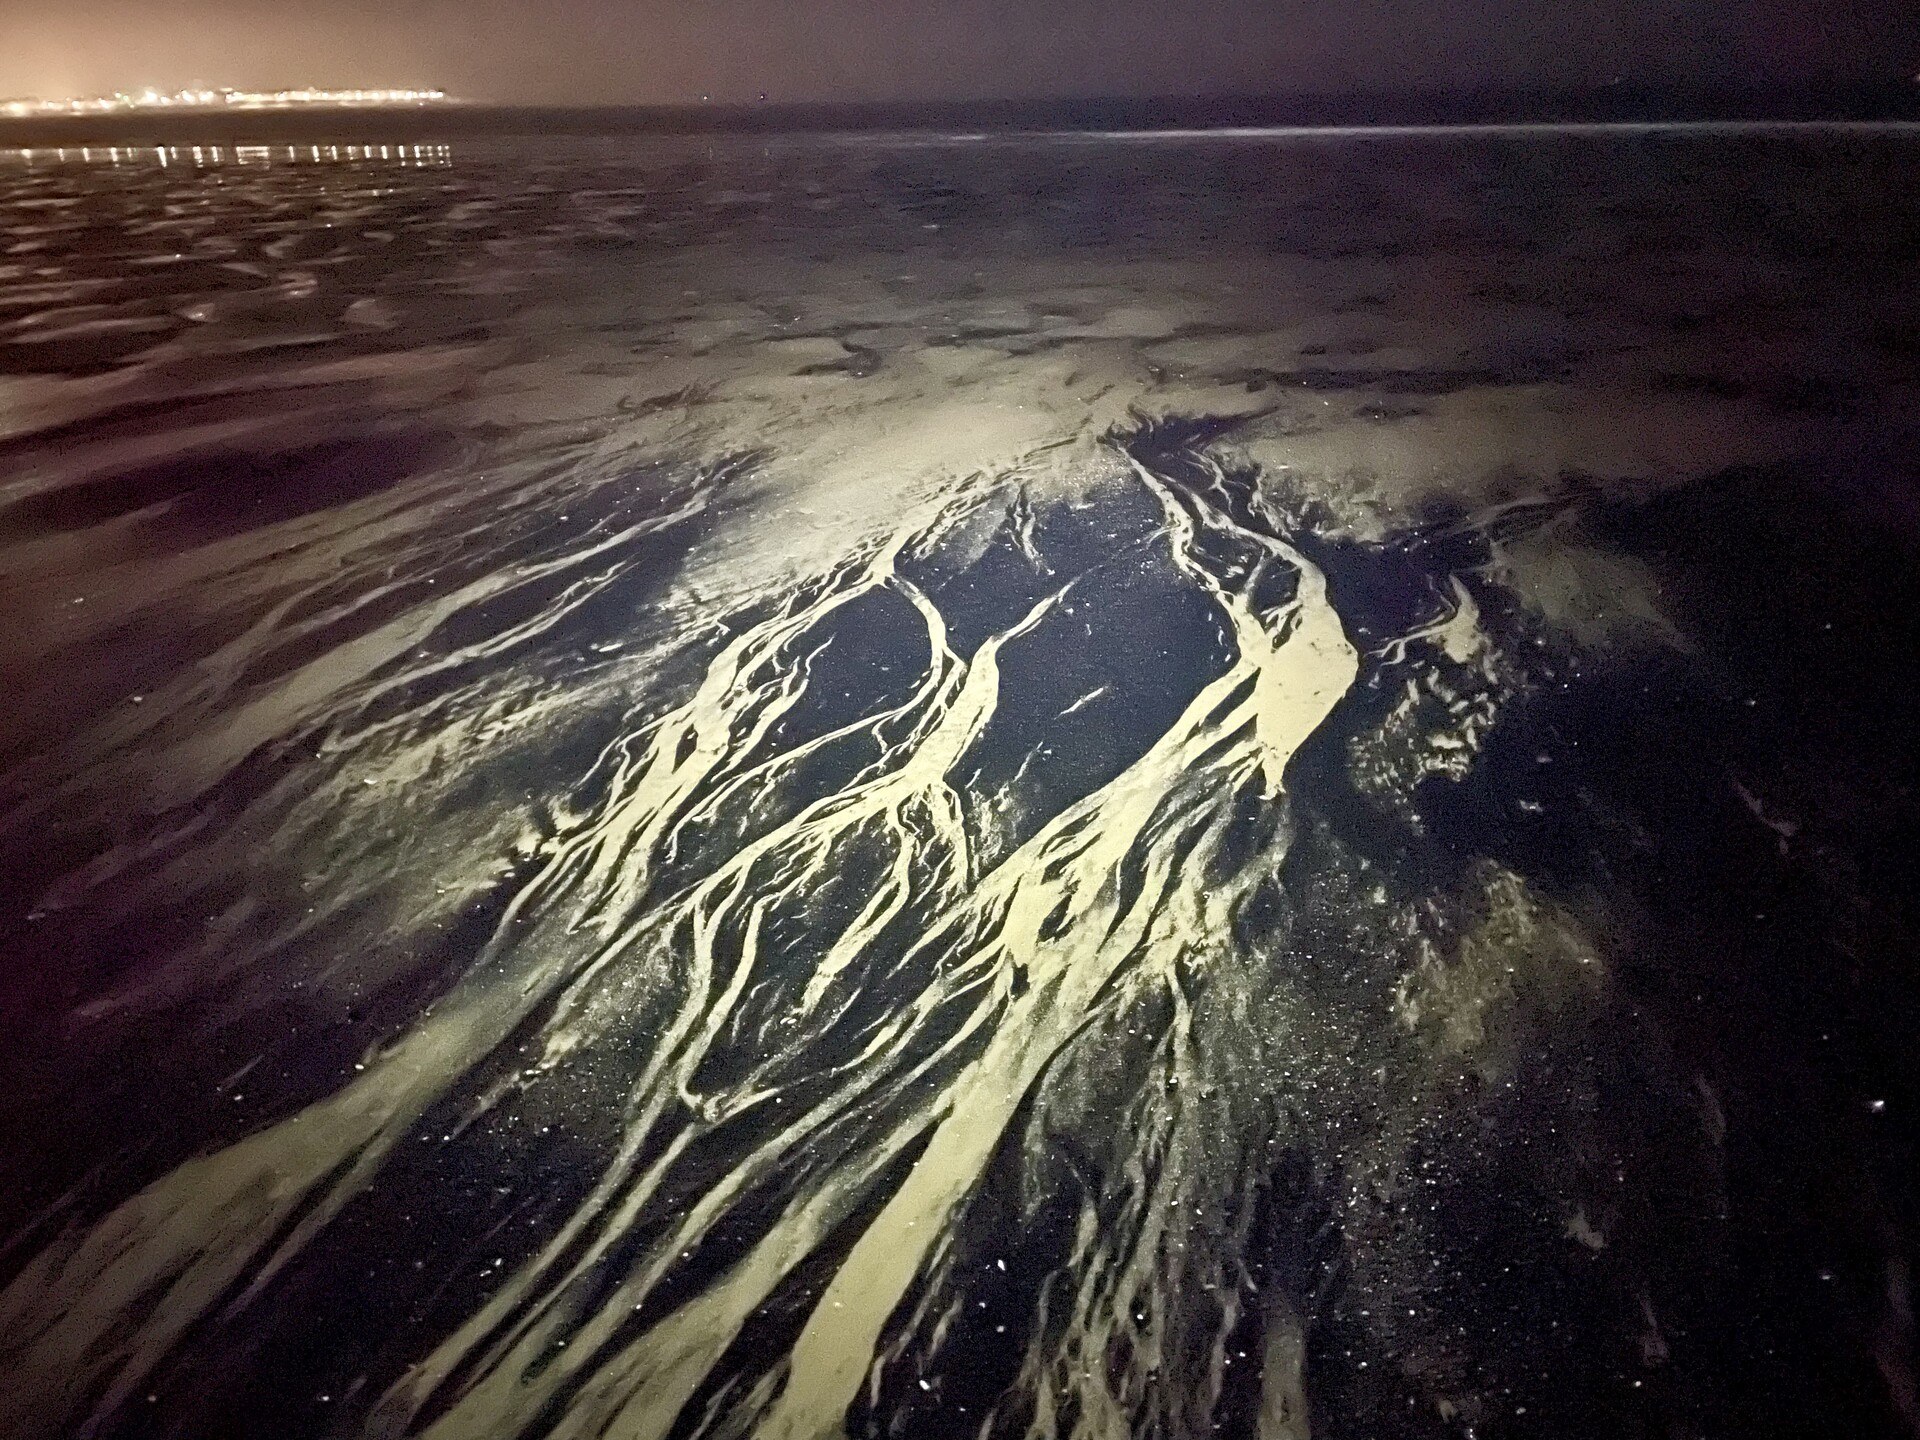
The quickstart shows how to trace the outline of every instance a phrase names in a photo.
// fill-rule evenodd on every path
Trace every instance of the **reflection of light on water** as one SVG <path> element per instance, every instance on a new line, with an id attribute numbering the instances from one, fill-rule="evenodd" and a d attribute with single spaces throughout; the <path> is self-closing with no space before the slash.
<path id="1" fill-rule="evenodd" d="M 30 169 L 67 165 L 122 167 L 155 166 L 168 168 L 184 162 L 200 168 L 228 165 L 253 166 L 381 164 L 412 168 L 447 168 L 453 164 L 453 146 L 446 144 L 374 144 L 275 146 L 255 144 L 235 146 L 22 147 L 0 151 L 0 158 Z"/>

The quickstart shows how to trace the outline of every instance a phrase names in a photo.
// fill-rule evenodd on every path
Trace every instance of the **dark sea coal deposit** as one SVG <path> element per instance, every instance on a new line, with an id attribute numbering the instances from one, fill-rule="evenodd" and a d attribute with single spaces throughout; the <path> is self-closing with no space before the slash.
<path id="1" fill-rule="evenodd" d="M 0 151 L 0 1298 L 0 1433 L 23 1440 L 532 1440 L 981 1440 L 1896 1437 L 1920 1433 L 1914 1321 L 1920 808 L 1920 132 L 1894 127 L 1727 127 L 1374 134 L 728 136 Z"/>

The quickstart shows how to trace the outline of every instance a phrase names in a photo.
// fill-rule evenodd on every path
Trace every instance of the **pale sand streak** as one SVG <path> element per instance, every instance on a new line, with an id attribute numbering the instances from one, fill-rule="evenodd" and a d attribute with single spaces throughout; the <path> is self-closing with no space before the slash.
<path id="1" fill-rule="evenodd" d="M 875 821 L 887 828 L 897 861 L 868 904 L 835 939 L 799 998 L 798 1016 L 811 1016 L 841 972 L 868 949 L 907 902 L 911 860 L 930 849 L 941 855 L 947 904 L 959 905 L 970 870 L 958 803 L 945 778 L 993 717 L 999 697 L 998 650 L 1030 633 L 1074 587 L 1071 580 L 1038 599 L 1018 622 L 986 640 L 964 665 L 947 646 L 944 620 L 919 588 L 890 573 L 894 546 L 866 576 L 905 595 L 926 623 L 935 663 L 927 685 L 934 698 L 911 735 L 874 766 L 869 778 L 816 802 L 751 844 L 649 926 L 671 927 L 682 914 L 695 921 L 696 994 L 710 988 L 717 971 L 716 938 L 728 921 L 744 926 L 744 956 L 690 1044 L 679 1020 L 635 1089 L 638 1117 L 602 1183 L 535 1263 L 410 1377 L 389 1401 L 396 1409 L 416 1406 L 493 1329 L 517 1309 L 532 1312 L 485 1356 L 487 1375 L 438 1425 L 449 1434 L 530 1418 L 563 1386 L 591 1367 L 595 1353 L 660 1280 L 675 1258 L 815 1127 L 862 1100 L 860 1072 L 900 1044 L 943 996 L 923 997 L 878 1031 L 848 1067 L 849 1090 L 763 1143 L 696 1207 L 649 1264 L 635 1274 L 568 1340 L 569 1355 L 553 1359 L 553 1302 L 623 1235 L 695 1132 L 683 1133 L 637 1184 L 628 1186 L 635 1155 L 676 1094 L 712 1125 L 768 1094 L 750 1078 L 724 1103 L 689 1094 L 692 1076 L 711 1050 L 753 971 L 759 917 L 770 898 L 747 890 L 756 863 L 784 849 L 798 850 L 801 866 L 782 872 L 773 895 L 800 897 L 830 859 L 831 842 Z M 723 1343 L 778 1280 L 819 1242 L 815 1225 L 794 1224 L 776 1263 L 743 1269 L 760 1280 L 727 1283 L 721 1292 L 741 1296 L 726 1324 L 689 1324 L 715 1307 L 710 1296 L 662 1328 L 694 1330 Z M 928 1107 L 921 1101 L 888 1141 L 858 1162 L 859 1184 L 827 1187 L 807 1213 L 836 1218 L 848 1208 L 867 1178 L 926 1127 Z M 889 1085 L 898 1091 L 970 1038 L 988 1017 L 976 1013 L 959 1032 Z M 591 1224 L 600 1232 L 557 1282 L 543 1274 Z M 699 1363 L 651 1363 L 648 1376 L 683 1373 L 695 1384 L 718 1356 L 715 1350 Z M 683 1397 L 648 1399 L 650 1409 L 676 1410 Z M 603 1206 L 624 1189 L 620 1211 L 607 1218 Z M 702 1008 L 690 1001 L 680 1018 L 697 1017 Z M 604 1371 L 591 1388 L 607 1388 Z"/>
<path id="2" fill-rule="evenodd" d="M 730 749 L 738 731 L 757 739 L 798 697 L 780 683 L 746 684 L 746 677 L 838 598 L 833 596 L 743 633 L 718 655 L 696 695 L 656 726 L 642 758 L 616 785 L 608 812 L 562 847 L 511 904 L 491 942 L 459 985 L 432 1013 L 344 1090 L 279 1124 L 216 1153 L 190 1161 L 132 1198 L 88 1233 L 48 1248 L 0 1296 L 0 1338 L 23 1355 L 11 1381 L 21 1409 L 47 1436 L 66 1435 L 68 1419 L 86 1407 L 100 1420 L 128 1398 L 184 1333 L 257 1261 L 248 1292 L 254 1293 L 371 1179 L 381 1161 L 428 1105 L 569 977 L 568 966 L 513 967 L 511 957 L 543 953 L 537 918 L 566 930 L 578 923 L 581 872 L 590 883 L 611 851 L 629 856 L 626 879 L 641 888 L 655 839 L 714 773 L 752 748 Z M 156 1292 L 159 1297 L 128 1340 L 108 1342 L 138 1298 Z M 299 1224 L 261 1261 L 262 1249 L 305 1206 Z M 550 900 L 560 913 L 541 915 Z"/>
<path id="3" fill-rule="evenodd" d="M 689 1089 L 753 974 L 760 917 L 771 898 L 750 889 L 755 867 L 765 858 L 792 849 L 805 864 L 783 874 L 775 894 L 801 895 L 819 868 L 831 863 L 830 842 L 872 822 L 886 827 L 897 846 L 896 862 L 870 901 L 834 941 L 800 997 L 801 1014 L 814 1012 L 837 975 L 875 941 L 908 901 L 909 862 L 919 848 L 943 849 L 953 896 L 967 874 L 965 830 L 945 777 L 992 717 L 998 694 L 997 650 L 1031 631 L 1071 585 L 1042 597 L 1018 623 L 990 638 L 965 665 L 946 645 L 944 621 L 922 592 L 891 572 L 898 544 L 876 560 L 857 587 L 822 604 L 825 610 L 883 583 L 908 597 L 927 624 L 934 662 L 919 695 L 925 711 L 910 737 L 878 763 L 869 778 L 817 801 L 736 853 L 719 870 L 646 924 L 656 935 L 689 920 L 695 939 L 693 991 L 634 1088 L 636 1117 L 595 1192 L 535 1261 L 412 1375 L 391 1402 L 398 1408 L 416 1404 L 517 1310 L 530 1312 L 486 1353 L 491 1379 L 470 1394 L 444 1424 L 499 1424 L 504 1416 L 538 1411 L 554 1388 L 570 1379 L 664 1273 L 673 1257 L 826 1115 L 807 1115 L 755 1151 L 681 1224 L 653 1262 L 629 1280 L 569 1344 L 576 1356 L 539 1366 L 542 1379 L 528 1376 L 552 1345 L 550 1309 L 558 1296 L 606 1254 L 652 1197 L 659 1179 L 700 1131 L 683 1132 L 634 1184 L 633 1167 L 645 1142 L 674 1098 L 685 1100 L 707 1130 L 765 1096 L 751 1078 L 724 1101 L 693 1095 Z M 743 955 L 716 996 L 717 938 L 731 921 L 744 930 Z M 912 1007 L 865 1046 L 861 1061 L 883 1054 L 920 1012 Z M 589 1229 L 598 1233 L 557 1280 L 547 1274 Z"/>
<path id="4" fill-rule="evenodd" d="M 829 1175 L 724 1279 L 610 1360 L 601 1349 L 659 1273 L 634 1276 L 576 1330 L 540 1325 L 426 1432 L 446 1440 L 515 1431 L 577 1381 L 555 1436 L 663 1436 L 754 1310 L 854 1205 L 879 1169 L 937 1119 L 934 1135 L 908 1178 L 864 1233 L 820 1299 L 792 1355 L 792 1379 L 759 1433 L 780 1436 L 834 1435 L 872 1359 L 880 1329 L 910 1282 L 955 1201 L 973 1185 L 1024 1091 L 1080 1025 L 1106 979 L 1128 962 L 1167 967 L 1220 934 L 1243 886 L 1278 858 L 1262 854 L 1227 885 L 1202 890 L 1197 877 L 1212 872 L 1225 826 L 1226 798 L 1245 785 L 1276 801 L 1284 764 L 1352 684 L 1358 663 L 1316 569 L 1288 545 L 1234 528 L 1228 518 L 1142 474 L 1167 511 L 1177 565 L 1216 599 L 1230 620 L 1241 652 L 1233 668 L 1206 688 L 1143 758 L 1106 787 L 1064 812 L 996 870 L 966 902 L 960 927 L 974 947 L 957 972 L 1007 974 L 1018 963 L 1029 965 L 1033 987 L 998 1011 L 986 1051 L 923 1112 L 909 1117 L 841 1173 Z M 1195 546 L 1202 528 L 1254 542 L 1299 575 L 1295 599 L 1275 613 L 1260 616 L 1208 572 Z M 660 1267 L 743 1185 L 737 1170 L 660 1249 Z M 1122 862 L 1144 851 L 1150 879 L 1130 902 L 1118 903 L 1111 883 Z"/>
<path id="5" fill-rule="evenodd" d="M 85 1403 L 104 1419 L 230 1285 L 247 1276 L 251 1295 L 365 1184 L 414 1119 L 557 985 L 576 993 L 656 920 L 617 929 L 586 966 L 510 967 L 503 938 L 538 957 L 542 934 L 604 919 L 603 896 L 645 893 L 649 864 L 703 795 L 745 782 L 741 764 L 805 686 L 804 671 L 781 667 L 784 650 L 852 596 L 885 584 L 910 600 L 929 628 L 929 674 L 908 708 L 925 708 L 909 739 L 852 790 L 826 797 L 737 856 L 671 909 L 705 926 L 704 1002 L 683 1005 L 638 1088 L 647 1093 L 620 1159 L 560 1238 L 394 1394 L 384 1414 L 398 1422 L 480 1346 L 481 1375 L 428 1432 L 445 1436 L 516 1433 L 569 1383 L 579 1383 L 556 1434 L 661 1435 L 754 1308 L 856 1203 L 885 1165 L 934 1125 L 927 1150 L 851 1252 L 796 1344 L 790 1382 L 761 1429 L 769 1438 L 833 1435 L 873 1357 L 878 1335 L 952 1206 L 975 1182 L 1020 1096 L 1077 1029 L 1105 981 L 1123 964 L 1167 965 L 1220 932 L 1237 887 L 1196 888 L 1221 842 L 1227 799 L 1248 785 L 1277 801 L 1286 762 L 1351 685 L 1358 664 L 1316 569 L 1284 542 L 1250 532 L 1140 470 L 1167 515 L 1175 563 L 1229 618 L 1239 655 L 1136 764 L 1043 829 L 968 896 L 938 937 L 969 952 L 944 981 L 951 998 L 983 983 L 990 998 L 939 1051 L 887 1085 L 896 1092 L 993 1022 L 984 1052 L 932 1102 L 911 1106 L 881 1141 L 820 1182 L 730 1274 L 614 1358 L 603 1349 L 632 1303 L 753 1178 L 825 1117 L 807 1117 L 759 1148 L 577 1334 L 571 1358 L 528 1373 L 564 1320 L 549 1305 L 618 1236 L 651 1189 L 645 1179 L 606 1214 L 663 1102 L 686 1087 L 750 974 L 759 903 L 748 904 L 748 877 L 761 856 L 875 819 L 893 829 L 903 859 L 807 985 L 802 1010 L 820 1007 L 836 976 L 907 902 L 905 861 L 927 817 L 948 854 L 950 886 L 972 879 L 945 774 L 994 714 L 996 649 L 1032 629 L 1072 586 L 1064 583 L 962 666 L 945 644 L 939 611 L 891 568 L 908 536 L 870 558 L 854 582 L 748 629 L 719 654 L 692 700 L 654 726 L 642 755 L 624 767 L 606 811 L 553 855 L 464 983 L 362 1079 L 296 1118 L 160 1180 L 80 1240 L 47 1253 L 3 1297 L 0 1328 L 27 1352 L 23 1374 L 51 1436 Z M 1299 577 L 1293 600 L 1266 615 L 1211 573 L 1197 544 L 1204 532 L 1253 544 Z M 716 997 L 711 934 L 722 918 L 744 926 L 748 951 Z M 99 1344 L 134 1296 L 157 1285 L 161 1299 L 126 1343 Z M 1109 882 L 1129 857 L 1145 859 L 1150 881 L 1122 905 Z M 567 1241 L 593 1226 L 597 1239 L 563 1277 L 550 1274 Z M 872 1037 L 867 1057 L 900 1040 L 930 1001 Z M 1031 967 L 1032 989 L 1015 1001 L 1004 982 L 1016 963 Z M 304 1205 L 312 1207 L 264 1260 L 261 1247 Z"/>
<path id="6" fill-rule="evenodd" d="M 1224 806 L 1196 802 L 1260 776 L 1269 799 L 1278 800 L 1286 762 L 1330 713 L 1357 676 L 1358 661 L 1316 567 L 1284 542 L 1238 529 L 1225 515 L 1196 500 L 1190 510 L 1147 469 L 1135 467 L 1169 513 L 1179 567 L 1213 596 L 1230 618 L 1240 657 L 1228 672 L 1205 688 L 1149 753 L 1109 786 L 1059 817 L 994 876 L 1009 891 L 997 948 L 1030 964 L 1035 981 L 1027 997 L 1004 1017 L 985 1056 L 951 1092 L 948 1115 L 908 1179 L 842 1264 L 794 1348 L 792 1377 L 758 1434 L 768 1440 L 811 1440 L 838 1435 L 885 1324 L 952 1208 L 976 1181 L 1026 1089 L 1083 1020 L 1087 1007 L 1116 968 L 1135 956 L 1162 966 L 1222 933 L 1238 891 L 1234 885 L 1209 890 L 1197 881 L 1222 838 Z M 1199 528 L 1234 529 L 1292 566 L 1299 576 L 1296 598 L 1276 615 L 1261 616 L 1205 569 L 1193 543 Z M 1116 908 L 1108 883 L 1122 861 L 1144 838 L 1153 849 L 1155 880 L 1125 909 Z M 1058 939 L 1041 938 L 1049 916 L 1062 899 L 1082 909 Z M 1152 835 L 1157 816 L 1184 811 L 1179 828 Z M 1184 888 L 1177 888 L 1169 872 L 1183 863 Z M 1062 857 L 1069 865 L 1049 884 Z"/>

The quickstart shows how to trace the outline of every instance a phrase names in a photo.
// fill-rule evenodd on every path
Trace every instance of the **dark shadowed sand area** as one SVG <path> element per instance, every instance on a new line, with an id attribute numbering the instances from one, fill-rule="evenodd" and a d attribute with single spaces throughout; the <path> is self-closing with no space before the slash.
<path id="1" fill-rule="evenodd" d="M 1920 906 L 1909 868 L 1920 836 L 1920 129 L 1873 125 L 1173 136 L 876 134 L 35 148 L 0 154 L 0 1433 L 21 1439 L 1083 1440 L 1887 1438 L 1920 1432 L 1914 1313 Z"/>

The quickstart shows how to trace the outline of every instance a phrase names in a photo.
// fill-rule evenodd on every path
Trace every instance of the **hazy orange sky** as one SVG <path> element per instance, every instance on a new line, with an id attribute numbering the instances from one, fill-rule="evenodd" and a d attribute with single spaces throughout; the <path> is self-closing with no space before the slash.
<path id="1" fill-rule="evenodd" d="M 121 0 L 0 0 L 0 94 L 66 95 L 155 86 L 440 85 L 468 99 L 560 103 L 775 99 L 899 99 L 1090 94 L 1268 93 L 1518 85 L 1721 83 L 1839 77 L 1904 78 L 1920 67 L 1920 4 L 1913 0 L 1793 3 L 1789 0 L 1620 0 L 1596 5 L 1530 0 L 777 0 Z"/>

